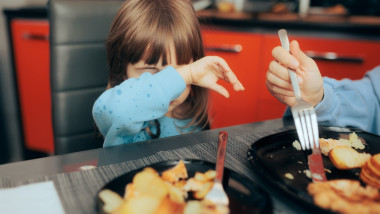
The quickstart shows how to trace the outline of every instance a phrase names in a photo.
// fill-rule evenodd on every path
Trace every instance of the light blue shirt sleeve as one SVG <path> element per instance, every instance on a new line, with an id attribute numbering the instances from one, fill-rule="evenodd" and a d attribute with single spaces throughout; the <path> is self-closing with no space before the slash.
<path id="1" fill-rule="evenodd" d="M 315 107 L 319 124 L 328 126 L 351 127 L 355 127 L 365 131 L 380 135 L 380 66 L 366 73 L 366 74 L 362 79 L 358 80 L 343 79 L 339 81 L 331 78 L 325 77 L 323 78 L 324 84 L 324 97 L 321 102 L 317 105 Z M 284 117 L 291 116 L 291 112 L 288 107 L 284 113 Z"/>
<path id="2" fill-rule="evenodd" d="M 146 122 L 163 117 L 167 112 L 170 102 L 178 97 L 184 90 L 186 85 L 183 79 L 177 71 L 173 67 L 169 66 L 163 70 L 153 75 L 149 73 L 144 73 L 138 78 L 130 78 L 126 80 L 119 85 L 109 89 L 102 93 L 100 97 L 95 102 L 93 108 L 93 117 L 99 130 L 105 138 L 104 144 L 111 145 L 115 145 L 122 144 L 123 136 L 133 135 L 138 133 L 146 126 Z"/>
<path id="3" fill-rule="evenodd" d="M 339 81 L 326 77 L 324 79 L 324 98 L 315 108 L 319 122 L 323 125 L 327 125 L 347 127 L 354 127 L 377 134 L 380 134 L 380 67 L 376 67 L 375 69 L 367 73 L 364 78 L 357 80 L 344 79 Z"/>

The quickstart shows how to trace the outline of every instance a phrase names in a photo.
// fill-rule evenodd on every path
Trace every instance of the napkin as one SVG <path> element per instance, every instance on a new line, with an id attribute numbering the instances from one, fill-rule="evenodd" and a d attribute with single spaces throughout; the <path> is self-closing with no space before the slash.
<path id="1" fill-rule="evenodd" d="M 53 182 L 49 180 L 48 182 L 44 182 L 25 185 L 17 187 L 11 188 L 0 189 L 0 213 L 5 214 L 21 214 L 25 213 L 32 214 L 64 214 L 64 211 L 58 195 Z"/>

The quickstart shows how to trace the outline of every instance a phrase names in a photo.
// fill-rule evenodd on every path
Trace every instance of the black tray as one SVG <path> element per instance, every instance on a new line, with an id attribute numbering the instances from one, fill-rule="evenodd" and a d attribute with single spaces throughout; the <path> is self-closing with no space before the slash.
<path id="1" fill-rule="evenodd" d="M 262 189 L 254 183 L 241 175 L 240 175 L 235 172 L 225 168 L 224 171 L 223 185 L 230 201 L 230 210 L 232 214 L 237 213 L 237 214 L 252 213 L 272 213 L 272 203 L 268 194 Z M 104 213 L 102 208 L 104 204 L 98 195 L 101 190 L 106 189 L 113 190 L 121 196 L 125 195 L 124 194 L 126 184 L 131 183 L 135 174 L 143 170 L 146 166 L 120 176 L 112 180 L 108 183 L 97 193 L 96 200 L 97 208 L 99 213 Z M 189 177 L 193 177 L 196 172 L 205 172 L 210 169 L 215 169 L 215 164 L 213 163 L 197 160 L 184 160 L 188 173 Z M 178 161 L 167 161 L 148 166 L 156 169 L 159 173 L 178 164 Z"/>
<path id="2" fill-rule="evenodd" d="M 252 144 L 248 152 L 248 156 L 255 172 L 271 185 L 275 186 L 303 204 L 310 209 L 311 213 L 331 212 L 314 205 L 312 197 L 306 192 L 307 185 L 313 181 L 302 172 L 308 169 L 307 158 L 311 151 L 300 151 L 295 149 L 291 144 L 298 139 L 296 129 L 274 134 L 260 139 Z M 344 138 L 348 139 L 348 134 L 355 132 L 365 145 L 365 149 L 357 151 L 373 154 L 380 153 L 380 136 L 356 129 L 333 127 L 319 127 L 320 138 L 331 138 L 335 139 Z M 359 180 L 360 169 L 344 170 L 340 170 L 333 166 L 328 157 L 322 155 L 323 157 L 324 168 L 331 170 L 331 173 L 326 172 L 326 176 L 328 180 L 345 178 Z M 285 173 L 291 173 L 295 179 L 289 179 L 285 177 Z"/>

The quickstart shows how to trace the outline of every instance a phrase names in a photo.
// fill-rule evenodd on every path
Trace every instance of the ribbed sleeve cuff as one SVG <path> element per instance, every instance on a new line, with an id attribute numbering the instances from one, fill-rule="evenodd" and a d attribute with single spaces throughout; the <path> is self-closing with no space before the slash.
<path id="1" fill-rule="evenodd" d="M 324 115 L 327 114 L 333 110 L 335 105 L 336 105 L 337 99 L 338 101 L 336 93 L 334 93 L 334 90 L 332 86 L 326 82 L 324 84 L 324 96 L 322 100 L 319 104 L 317 104 L 315 108 L 317 115 L 320 114 Z"/>

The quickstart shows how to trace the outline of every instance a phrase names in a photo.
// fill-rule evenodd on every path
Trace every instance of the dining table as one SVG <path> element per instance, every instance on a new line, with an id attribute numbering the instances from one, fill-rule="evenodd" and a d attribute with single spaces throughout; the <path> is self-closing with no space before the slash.
<path id="1" fill-rule="evenodd" d="M 279 118 L 275 119 L 208 130 L 176 136 L 133 143 L 72 153 L 22 161 L 0 165 L 0 190 L 37 183 L 53 182 L 63 208 L 64 212 L 68 214 L 83 213 L 98 213 L 96 198 L 99 190 L 110 181 L 125 173 L 147 166 L 164 161 L 185 159 L 202 160 L 215 163 L 217 152 L 218 135 L 220 131 L 227 131 L 228 137 L 227 150 L 225 160 L 225 167 L 243 176 L 263 189 L 269 195 L 272 206 L 271 213 L 310 213 L 308 207 L 290 197 L 284 192 L 276 188 L 265 180 L 252 166 L 248 157 L 247 153 L 252 144 L 263 137 L 295 128 L 292 118 Z"/>

